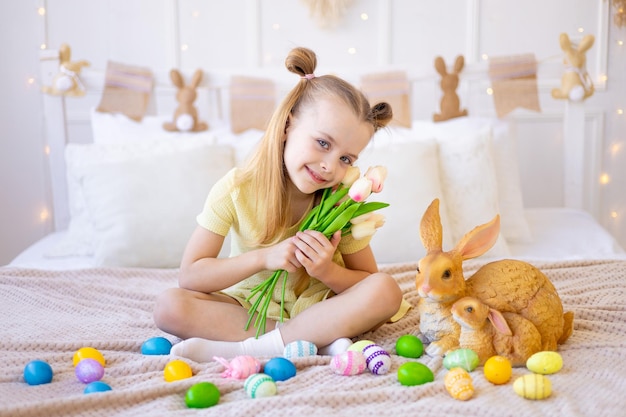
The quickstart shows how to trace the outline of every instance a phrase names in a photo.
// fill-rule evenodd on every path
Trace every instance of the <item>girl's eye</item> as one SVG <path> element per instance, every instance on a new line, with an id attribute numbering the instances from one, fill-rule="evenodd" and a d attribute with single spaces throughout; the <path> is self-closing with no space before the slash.
<path id="1" fill-rule="evenodd" d="M 326 149 L 329 147 L 329 143 L 327 141 L 320 139 L 318 139 L 318 142 L 320 146 Z"/>
<path id="2" fill-rule="evenodd" d="M 349 157 L 345 157 L 345 156 L 340 158 L 343 163 L 350 165 L 352 165 L 352 161 Z"/>

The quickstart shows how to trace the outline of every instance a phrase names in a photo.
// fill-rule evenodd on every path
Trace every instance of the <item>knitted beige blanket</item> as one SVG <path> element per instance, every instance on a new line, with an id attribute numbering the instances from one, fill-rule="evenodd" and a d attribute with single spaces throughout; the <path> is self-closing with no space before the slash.
<path id="1" fill-rule="evenodd" d="M 141 355 L 140 348 L 144 341 L 155 336 L 174 338 L 159 331 L 154 325 L 151 313 L 156 294 L 177 284 L 177 270 L 99 269 L 78 271 L 50 272 L 0 267 L 0 416 L 149 416 L 172 415 L 265 416 L 421 416 L 495 416 L 623 416 L 626 411 L 626 269 L 626 261 L 578 261 L 565 263 L 535 263 L 555 284 L 566 309 L 575 311 L 574 334 L 560 349 L 565 365 L 560 372 L 550 376 L 554 393 L 547 399 L 535 401 L 522 398 L 513 393 L 512 380 L 530 371 L 515 367 L 511 383 L 496 386 L 485 380 L 481 366 L 471 373 L 476 391 L 473 398 L 465 402 L 453 399 L 444 388 L 443 379 L 446 372 L 441 358 L 408 359 L 395 355 L 395 342 L 399 336 L 415 331 L 418 321 L 415 309 L 397 323 L 386 325 L 360 338 L 373 340 L 392 353 L 393 366 L 388 374 L 377 376 L 368 372 L 352 377 L 336 376 L 329 367 L 330 356 L 296 359 L 297 376 L 278 383 L 278 395 L 269 398 L 249 399 L 241 381 L 221 378 L 223 366 L 217 363 L 190 363 L 194 375 L 185 381 L 165 382 L 162 370 L 173 357 Z M 84 384 L 76 379 L 72 360 L 74 352 L 85 345 L 100 349 L 107 361 L 104 379 L 113 389 L 106 393 L 83 394 Z M 222 397 L 217 405 L 201 411 L 187 408 L 184 401 L 185 391 L 199 381 L 210 381 L 218 386 Z M 435 373 L 435 382 L 407 388 L 397 381 L 397 367 L 409 360 L 421 361 Z M 34 358 L 47 361 L 55 371 L 50 384 L 30 386 L 23 379 L 23 367 Z M 382 268 L 396 276 L 408 301 L 415 304 L 414 278 L 415 264 L 400 264 Z M 473 272 L 479 263 L 466 262 L 466 277 Z"/>

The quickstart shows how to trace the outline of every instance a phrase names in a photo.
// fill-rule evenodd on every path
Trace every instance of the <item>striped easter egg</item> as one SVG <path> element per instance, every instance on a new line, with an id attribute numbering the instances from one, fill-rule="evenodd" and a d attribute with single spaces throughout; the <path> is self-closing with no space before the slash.
<path id="1" fill-rule="evenodd" d="M 336 355 L 331 359 L 330 366 L 333 371 L 334 372 L 339 375 L 349 376 L 361 374 L 367 367 L 365 357 L 361 351 L 347 351 Z"/>
<path id="2" fill-rule="evenodd" d="M 269 375 L 262 373 L 258 373 L 249 376 L 244 383 L 244 389 L 250 398 L 256 398 L 269 397 L 277 394 L 277 387 L 275 382 Z"/>
<path id="3" fill-rule="evenodd" d="M 301 340 L 297 340 L 286 345 L 284 349 L 283 356 L 288 359 L 296 358 L 301 357 L 313 356 L 317 355 L 318 349 L 316 345 L 308 341 Z"/>
<path id="4" fill-rule="evenodd" d="M 371 344 L 363 348 L 363 354 L 366 360 L 366 364 L 368 368 L 373 374 L 378 375 L 386 374 L 390 370 L 391 366 L 391 358 L 388 352 L 378 345 L 374 344 Z"/>
<path id="5" fill-rule="evenodd" d="M 514 381 L 513 388 L 516 393 L 520 396 L 527 399 L 536 400 L 544 399 L 550 396 L 552 391 L 551 381 L 545 375 L 537 374 L 528 374 L 518 378 Z"/>

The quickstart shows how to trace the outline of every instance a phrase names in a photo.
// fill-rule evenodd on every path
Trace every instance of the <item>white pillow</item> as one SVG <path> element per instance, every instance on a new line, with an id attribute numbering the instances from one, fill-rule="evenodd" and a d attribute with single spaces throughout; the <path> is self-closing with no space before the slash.
<path id="1" fill-rule="evenodd" d="M 68 144 L 65 151 L 66 169 L 70 218 L 68 230 L 63 239 L 46 253 L 47 257 L 89 256 L 94 254 L 94 238 L 93 222 L 85 205 L 85 198 L 83 188 L 83 181 L 86 168 L 97 164 L 120 162 L 144 157 L 148 158 L 160 155 L 167 155 L 178 152 L 207 146 L 215 141 L 210 136 L 192 136 L 187 138 L 173 141 L 153 140 L 146 140 L 120 143 L 100 144 Z"/>
<path id="2" fill-rule="evenodd" d="M 487 222 L 499 213 L 498 190 L 494 163 L 491 149 L 491 128 L 487 126 L 479 130 L 473 129 L 467 129 L 463 132 L 452 129 L 443 129 L 437 139 L 439 148 L 442 187 L 450 221 L 452 236 L 455 245 L 468 232 L 479 225 Z M 500 236 L 492 248 L 483 257 L 507 257 L 511 255 L 504 237 L 500 232 Z"/>
<path id="3" fill-rule="evenodd" d="M 157 139 L 171 141 L 185 139 L 192 137 L 197 138 L 199 137 L 205 140 L 213 140 L 214 136 L 209 130 L 200 132 L 174 132 L 166 131 L 163 127 L 163 123 L 171 121 L 173 115 L 144 116 L 140 123 L 120 113 L 97 112 L 95 108 L 91 108 L 91 122 L 93 142 L 101 144 L 108 143 L 115 143 L 146 140 L 155 140 Z"/>
<path id="4" fill-rule="evenodd" d="M 95 265 L 113 266 L 171 268 L 178 267 L 186 244 L 196 225 L 195 217 L 200 210 L 212 185 L 233 166 L 233 152 L 231 147 L 207 145 L 186 150 L 180 150 L 166 154 L 146 156 L 114 162 L 104 162 L 84 167 L 82 185 L 86 205 L 92 217 L 95 234 Z"/>
<path id="5" fill-rule="evenodd" d="M 437 144 L 433 138 L 418 138 L 416 134 L 407 129 L 396 127 L 378 131 L 372 141 L 361 154 L 357 163 L 363 175 L 370 166 L 381 165 L 388 167 L 388 175 L 381 193 L 371 195 L 368 201 L 385 201 L 391 205 L 379 211 L 387 220 L 372 238 L 370 245 L 378 263 L 409 262 L 416 262 L 424 256 L 426 252 L 421 242 L 419 229 L 421 218 L 429 204 L 436 198 L 440 199 L 441 216 L 444 233 L 444 247 L 451 248 L 450 229 L 441 187 Z"/>

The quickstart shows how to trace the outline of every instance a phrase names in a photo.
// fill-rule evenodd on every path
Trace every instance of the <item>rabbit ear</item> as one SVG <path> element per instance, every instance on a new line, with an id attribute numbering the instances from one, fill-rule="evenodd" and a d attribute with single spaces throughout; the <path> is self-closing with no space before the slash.
<path id="1" fill-rule="evenodd" d="M 442 226 L 439 213 L 439 199 L 434 199 L 426 210 L 421 220 L 420 227 L 420 235 L 422 243 L 427 252 L 434 251 L 442 251 Z"/>
<path id="2" fill-rule="evenodd" d="M 183 88 L 185 84 L 183 78 L 181 74 L 178 70 L 174 69 L 173 68 L 170 72 L 170 77 L 174 85 L 179 88 Z"/>
<path id="3" fill-rule="evenodd" d="M 503 315 L 498 311 L 494 309 L 490 308 L 489 311 L 488 318 L 492 324 L 499 333 L 504 334 L 510 336 L 513 334 L 510 328 Z"/>
<path id="4" fill-rule="evenodd" d="M 571 43 L 569 37 L 566 33 L 561 33 L 560 37 L 559 38 L 561 49 L 566 52 L 568 52 L 571 48 Z"/>
<path id="5" fill-rule="evenodd" d="M 582 40 L 578 46 L 578 51 L 582 53 L 586 52 L 589 49 L 593 46 L 595 39 L 596 38 L 592 35 L 586 35 Z"/>
<path id="6" fill-rule="evenodd" d="M 203 72 L 199 69 L 197 69 L 193 75 L 192 78 L 190 85 L 193 88 L 197 88 L 200 84 L 203 76 Z"/>
<path id="7" fill-rule="evenodd" d="M 462 55 L 458 55 L 460 56 L 457 56 L 454 66 L 454 72 L 457 74 L 459 74 L 462 70 L 464 66 L 464 58 Z"/>
<path id="8" fill-rule="evenodd" d="M 488 251 L 495 243 L 499 235 L 500 225 L 500 216 L 496 215 L 490 222 L 478 226 L 463 236 L 454 249 L 460 253 L 463 259 L 471 259 L 481 255 Z"/>
<path id="9" fill-rule="evenodd" d="M 439 56 L 435 58 L 434 66 L 438 73 L 443 76 L 447 75 L 447 70 L 446 65 L 444 59 L 440 56 Z"/>
<path id="10" fill-rule="evenodd" d="M 70 45 L 63 43 L 65 44 L 61 44 L 59 50 L 59 54 L 60 62 L 63 63 L 69 62 L 71 57 L 71 50 L 69 46 Z"/>

